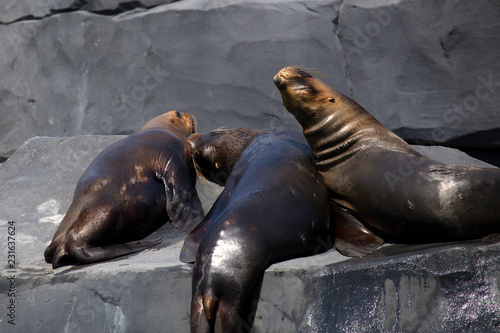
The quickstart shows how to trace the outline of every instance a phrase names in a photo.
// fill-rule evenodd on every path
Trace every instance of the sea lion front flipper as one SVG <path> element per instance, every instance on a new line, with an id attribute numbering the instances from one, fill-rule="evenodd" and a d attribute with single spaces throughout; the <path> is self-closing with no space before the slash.
<path id="1" fill-rule="evenodd" d="M 167 173 L 162 179 L 164 183 L 166 192 L 166 207 L 167 213 L 174 227 L 182 231 L 189 233 L 203 220 L 204 214 L 200 200 L 194 182 L 192 182 L 188 174 L 187 168 L 177 168 L 174 174 Z"/>
<path id="2" fill-rule="evenodd" d="M 191 263 L 195 262 L 199 246 L 207 234 L 217 222 L 213 217 L 221 214 L 221 213 L 226 207 L 227 200 L 231 195 L 227 188 L 232 188 L 231 184 L 228 186 L 219 196 L 208 213 L 207 214 L 202 222 L 192 230 L 185 240 L 180 255 L 180 261 L 187 263 Z"/>
<path id="3" fill-rule="evenodd" d="M 180 254 L 180 261 L 187 263 L 192 263 L 195 261 L 198 250 L 200 244 L 207 232 L 209 228 L 200 225 L 191 232 L 185 240 L 182 248 Z"/>
<path id="4" fill-rule="evenodd" d="M 362 257 L 372 252 L 383 244 L 384 240 L 373 233 L 369 230 L 355 217 L 347 211 L 342 209 L 337 203 L 331 201 L 331 205 L 332 220 L 335 226 L 335 248 L 343 255 L 351 257 Z"/>

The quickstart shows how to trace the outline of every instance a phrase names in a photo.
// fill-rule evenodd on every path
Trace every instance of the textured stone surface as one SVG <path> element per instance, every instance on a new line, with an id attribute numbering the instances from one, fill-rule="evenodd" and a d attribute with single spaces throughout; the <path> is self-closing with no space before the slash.
<path id="1" fill-rule="evenodd" d="M 300 128 L 283 107 L 279 95 L 272 82 L 273 75 L 283 67 L 296 64 L 312 67 L 327 75 L 324 81 L 357 100 L 392 130 L 413 142 L 438 142 L 464 147 L 500 148 L 500 64 L 497 60 L 500 53 L 500 2 L 492 0 L 429 0 L 424 2 L 409 0 L 354 1 L 350 0 L 299 1 L 271 0 L 255 1 L 167 0 L 122 1 L 118 0 L 85 1 L 61 0 L 7 0 L 0 3 L 0 157 L 7 157 L 28 138 L 35 136 L 69 136 L 83 134 L 126 134 L 138 129 L 147 119 L 174 108 L 198 115 L 201 132 L 222 126 L 233 127 L 244 126 L 265 129 Z"/>
<path id="2" fill-rule="evenodd" d="M 390 1 L 345 1 L 340 11 L 339 28 L 340 40 L 350 61 L 347 66 L 352 89 L 351 95 L 389 128 L 406 139 L 415 142 L 445 142 L 463 147 L 500 147 L 500 114 L 497 109 L 500 102 L 500 64 L 496 60 L 500 53 L 500 21 L 495 19 L 500 13 L 500 2 L 485 0 L 471 2 L 457 0 L 435 1 Z"/>
<path id="3" fill-rule="evenodd" d="M 162 237 L 162 243 L 153 249 L 111 261 L 81 266 L 68 266 L 55 270 L 43 261 L 43 250 L 47 246 L 70 203 L 77 180 L 94 157 L 104 148 L 123 136 L 80 136 L 68 138 L 35 138 L 22 145 L 0 168 L 0 332 L 187 332 L 191 291 L 191 265 L 181 263 L 178 258 L 184 235 L 167 224 L 149 237 Z M 273 265 L 265 273 L 255 317 L 253 332 L 500 332 L 500 247 L 494 239 L 461 243 L 421 245 L 389 245 L 362 259 L 350 259 L 333 250 L 316 256 L 292 260 Z M 415 147 L 421 152 L 432 158 L 446 162 L 487 166 L 453 149 L 438 147 Z M 9 273 L 7 257 L 8 247 L 8 221 L 15 221 L 15 273 Z M 206 184 L 197 184 L 206 211 L 220 191 L 219 187 Z M 10 326 L 7 306 L 11 299 L 15 300 L 16 326 Z M 7 296 L 11 288 L 15 289 L 15 299 Z M 247 318 L 241 318 L 242 327 L 247 325 Z M 318 250 L 326 245 L 318 242 Z M 15 274 L 15 282 L 9 279 Z"/>
<path id="4" fill-rule="evenodd" d="M 136 8 L 141 8 L 145 9 L 164 4 L 172 3 L 179 0 L 147 0 L 133 1 L 111 0 L 42 0 L 34 2 L 27 0 L 4 0 L 1 6 L 2 10 L 0 13 L 0 22 L 5 23 L 10 23 L 23 20 L 42 19 L 55 14 L 81 10 L 89 11 L 94 13 L 111 15 Z"/>

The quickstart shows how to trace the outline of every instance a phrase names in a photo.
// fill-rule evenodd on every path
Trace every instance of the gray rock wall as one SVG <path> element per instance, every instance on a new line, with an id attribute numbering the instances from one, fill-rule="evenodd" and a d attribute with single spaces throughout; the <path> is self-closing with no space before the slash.
<path id="1" fill-rule="evenodd" d="M 280 97 L 272 82 L 273 74 L 286 65 L 301 65 L 311 67 L 326 75 L 325 81 L 357 100 L 392 130 L 411 142 L 448 144 L 463 147 L 500 148 L 500 61 L 500 2 L 493 0 L 469 1 L 465 0 L 301 1 L 267 0 L 263 1 L 145 0 L 134 2 L 115 0 L 88 1 L 50 0 L 41 1 L 7 0 L 0 5 L 0 157 L 7 157 L 27 139 L 36 136 L 70 136 L 82 134 L 124 134 L 137 130 L 149 118 L 174 108 L 195 114 L 199 118 L 200 131 L 205 132 L 215 128 L 244 126 L 265 129 L 298 128 L 297 122 L 282 108 Z"/>
<path id="2" fill-rule="evenodd" d="M 43 253 L 70 204 L 77 181 L 90 162 L 99 152 L 123 136 L 78 136 L 69 138 L 37 138 L 26 141 L 0 168 L 0 332 L 165 332 L 169 333 L 188 332 L 192 266 L 179 262 L 178 257 L 185 235 L 167 224 L 148 237 L 162 239 L 162 243 L 152 249 L 114 260 L 90 265 L 67 266 L 54 270 L 43 260 Z M 292 260 L 273 265 L 265 272 L 259 299 L 253 304 L 256 309 L 253 332 L 350 332 L 363 333 L 386 332 L 500 332 L 500 246 L 497 239 L 487 240 L 445 244 L 387 246 L 362 259 L 350 259 L 333 250 L 314 256 Z M 422 153 L 441 162 L 488 166 L 454 149 L 439 147 L 414 147 Z M 199 183 L 198 188 L 206 212 L 220 192 L 220 187 Z M 248 327 L 248 318 L 240 318 L 242 327 Z M 318 241 L 318 251 L 328 245 Z M 9 250 L 14 256 L 9 263 Z"/>

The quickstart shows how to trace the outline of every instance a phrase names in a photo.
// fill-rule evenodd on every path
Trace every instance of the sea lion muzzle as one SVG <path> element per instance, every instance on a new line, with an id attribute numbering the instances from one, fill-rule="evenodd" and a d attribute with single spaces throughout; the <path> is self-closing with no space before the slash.
<path id="1" fill-rule="evenodd" d="M 282 83 L 281 77 L 280 79 L 278 76 L 279 75 L 275 75 L 274 77 L 274 81 L 275 85 L 279 88 L 279 87 Z"/>

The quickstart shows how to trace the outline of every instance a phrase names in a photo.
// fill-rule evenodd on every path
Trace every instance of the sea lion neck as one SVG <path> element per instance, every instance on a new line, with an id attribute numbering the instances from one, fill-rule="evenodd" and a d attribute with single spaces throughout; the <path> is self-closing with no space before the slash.
<path id="1" fill-rule="evenodd" d="M 337 91 L 328 85 L 297 67 L 288 67 L 283 69 L 274 77 L 274 81 L 282 96 L 284 106 L 297 120 L 303 128 L 305 136 L 312 150 L 318 169 L 327 169 L 344 162 L 359 153 L 369 154 L 379 149 L 391 149 L 403 151 L 410 151 L 408 144 L 391 132 L 355 101 Z"/>
<path id="2" fill-rule="evenodd" d="M 357 154 L 364 142 L 375 136 L 388 130 L 386 128 L 357 103 L 348 97 L 341 95 L 341 97 L 337 97 L 335 103 L 323 109 L 317 111 L 315 117 L 311 117 L 306 121 L 301 123 L 304 135 L 311 148 L 318 167 L 326 166 L 330 167 L 335 164 L 343 162 Z"/>
<path id="3" fill-rule="evenodd" d="M 313 110 L 314 116 L 303 119 L 299 122 L 303 128 L 305 135 L 318 135 L 323 134 L 330 135 L 335 132 L 341 135 L 345 138 L 346 134 L 355 131 L 360 128 L 361 123 L 367 123 L 372 127 L 376 128 L 383 125 L 372 116 L 361 106 L 347 96 L 341 95 L 341 98 L 336 98 L 336 103 L 329 105 L 320 105 Z"/>

